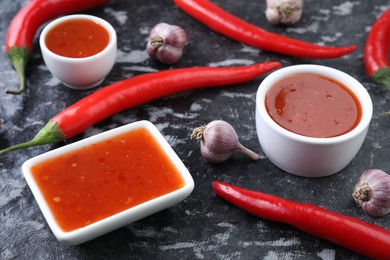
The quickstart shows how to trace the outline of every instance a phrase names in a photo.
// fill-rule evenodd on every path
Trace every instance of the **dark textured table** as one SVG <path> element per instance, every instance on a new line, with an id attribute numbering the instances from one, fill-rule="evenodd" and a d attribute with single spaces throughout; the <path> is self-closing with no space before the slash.
<path id="1" fill-rule="evenodd" d="M 100 87 L 139 74 L 173 68 L 199 66 L 226 66 L 258 63 L 269 60 L 280 60 L 285 66 L 305 63 L 326 65 L 346 72 L 361 82 L 371 95 L 374 105 L 374 114 L 366 141 L 358 154 L 349 166 L 340 172 L 331 176 L 317 179 L 301 178 L 279 170 L 264 156 L 257 140 L 254 114 L 256 89 L 264 77 L 239 85 L 189 91 L 150 102 L 115 115 L 95 125 L 68 142 L 72 142 L 135 121 L 145 119 L 154 123 L 187 166 L 195 181 L 195 188 L 192 194 L 182 203 L 79 246 L 69 247 L 60 244 L 52 234 L 22 175 L 21 166 L 25 160 L 65 144 L 47 145 L 13 152 L 0 157 L 0 259 L 237 259 L 365 259 L 365 257 L 287 225 L 267 221 L 250 215 L 224 201 L 215 195 L 211 188 L 211 181 L 219 180 L 251 189 L 265 192 L 293 200 L 310 203 L 390 229 L 390 217 L 374 218 L 366 215 L 354 202 L 351 196 L 352 189 L 361 173 L 368 168 L 379 168 L 390 172 L 390 149 L 390 118 L 382 114 L 390 109 L 390 92 L 373 82 L 365 73 L 363 62 L 363 46 L 370 27 L 377 17 L 390 5 L 387 0 L 367 1 L 306 1 L 302 20 L 294 27 L 278 27 L 270 25 L 264 17 L 265 1 L 214 0 L 217 4 L 244 19 L 271 31 L 314 43 L 337 46 L 357 44 L 357 50 L 351 54 L 336 59 L 322 60 L 295 58 L 255 49 L 226 38 L 210 30 L 184 13 L 170 1 L 134 0 L 113 0 L 110 4 L 84 12 L 102 17 L 114 25 L 119 36 L 117 61 L 113 70 Z M 4 88 L 18 88 L 18 79 L 7 58 L 4 44 L 8 23 L 27 0 L 0 1 L 0 116 L 1 120 L 0 148 L 30 139 L 55 114 L 96 89 L 85 91 L 71 90 L 52 77 L 44 64 L 36 37 L 27 73 L 28 90 L 20 96 L 5 95 Z M 215 119 L 222 119 L 231 123 L 236 129 L 242 143 L 261 155 L 261 160 L 253 162 L 238 154 L 224 164 L 210 165 L 201 157 L 198 144 L 189 138 L 192 129 Z M 182 59 L 173 66 L 163 65 L 146 57 L 145 48 L 148 31 L 159 22 L 177 24 L 186 30 L 189 40 Z"/>

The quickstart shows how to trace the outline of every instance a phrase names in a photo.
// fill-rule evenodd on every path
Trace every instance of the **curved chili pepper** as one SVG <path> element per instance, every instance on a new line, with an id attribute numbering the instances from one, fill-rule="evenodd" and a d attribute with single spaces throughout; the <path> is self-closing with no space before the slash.
<path id="1" fill-rule="evenodd" d="M 27 148 L 33 146 L 47 144 L 57 142 L 64 141 L 80 133 L 90 126 L 116 113 L 161 97 L 173 94 L 181 91 L 204 87 L 221 86 L 240 83 L 256 78 L 256 77 L 282 66 L 280 62 L 266 62 L 264 63 L 245 66 L 225 68 L 205 67 L 175 69 L 140 75 L 113 84 L 101 89 L 82 99 L 53 117 L 38 133 L 32 140 L 24 143 L 0 150 L 0 155 L 13 150 Z"/>
<path id="2" fill-rule="evenodd" d="M 386 86 L 390 89 L 390 65 L 389 61 L 390 43 L 390 8 L 382 14 L 376 21 L 373 25 L 368 35 L 365 46 L 364 51 L 364 60 L 366 71 L 370 77 L 372 77 L 375 82 L 382 84 Z"/>
<path id="3" fill-rule="evenodd" d="M 206 0 L 174 0 L 174 3 L 191 16 L 217 32 L 221 34 L 248 45 L 265 50 L 293 56 L 301 57 L 322 59 L 327 58 L 333 58 L 341 56 L 356 50 L 356 45 L 354 45 L 343 47 L 330 47 L 317 45 L 301 41 L 284 36 L 269 32 L 247 22 L 229 13 L 210 2 Z"/>
<path id="4" fill-rule="evenodd" d="M 6 89 L 6 93 L 13 94 L 20 94 L 26 90 L 25 79 L 25 71 L 28 60 L 32 50 L 33 39 L 39 27 L 44 23 L 53 18 L 63 15 L 84 10 L 106 3 L 111 0 L 85 0 L 81 1 L 77 0 L 32 0 L 20 10 L 12 20 L 9 27 L 6 38 L 6 51 L 10 60 L 20 79 L 20 86 L 18 90 L 14 90 Z"/>
<path id="5" fill-rule="evenodd" d="M 222 182 L 216 181 L 212 183 L 212 187 L 216 194 L 236 206 L 253 215 L 269 220 L 289 224 L 298 228 L 311 234 L 330 241 L 359 253 L 375 259 L 389 259 L 390 253 L 390 231 L 375 225 L 367 223 L 361 220 L 324 209 L 314 205 L 295 202 L 271 195 L 245 189 Z"/>

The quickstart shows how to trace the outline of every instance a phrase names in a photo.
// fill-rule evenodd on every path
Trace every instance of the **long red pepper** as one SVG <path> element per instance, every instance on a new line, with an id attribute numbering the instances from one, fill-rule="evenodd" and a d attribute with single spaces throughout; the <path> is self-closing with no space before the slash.
<path id="1" fill-rule="evenodd" d="M 225 11 L 207 0 L 174 0 L 174 3 L 191 16 L 203 23 L 210 28 L 219 33 L 235 40 L 254 47 L 270 51 L 292 56 L 323 59 L 324 58 L 333 58 L 341 56 L 351 52 L 357 49 L 355 45 L 343 47 L 330 47 L 317 45 L 294 39 L 284 36 L 269 32 L 245 21 Z"/>
<path id="2" fill-rule="evenodd" d="M 39 0 L 32 0 L 23 7 L 20 10 L 12 20 L 9 26 L 6 38 L 6 50 L 9 58 L 20 79 L 20 84 L 19 89 L 15 90 L 6 89 L 6 93 L 15 94 L 19 94 L 26 90 L 25 70 L 32 50 L 33 39 L 39 27 L 44 23 L 51 19 L 59 16 L 84 10 L 104 4 L 110 1 L 110 0 Z"/>
<path id="3" fill-rule="evenodd" d="M 364 60 L 366 71 L 369 76 L 373 78 L 376 83 L 382 84 L 386 86 L 390 89 L 390 65 L 389 61 L 390 43 L 390 8 L 382 14 L 376 21 L 373 25 L 368 35 L 365 46 L 364 51 Z"/>
<path id="4" fill-rule="evenodd" d="M 1 150 L 0 155 L 13 150 L 27 148 L 33 146 L 47 144 L 57 142 L 64 141 L 80 133 L 94 124 L 116 113 L 161 97 L 173 94 L 181 91 L 205 87 L 221 86 L 235 84 L 247 81 L 255 78 L 263 74 L 282 66 L 280 62 L 266 62 L 264 63 L 245 66 L 221 68 L 213 67 L 201 67 L 174 69 L 140 75 L 118 82 L 98 90 L 67 108 L 53 117 L 37 134 L 32 140 Z"/>
<path id="5" fill-rule="evenodd" d="M 216 194 L 233 204 L 251 214 L 265 219 L 289 224 L 318 237 L 325 239 L 364 255 L 376 259 L 389 259 L 390 255 L 390 231 L 375 225 L 367 223 L 361 220 L 324 209 L 315 205 L 296 202 L 288 200 L 275 196 L 245 189 L 222 182 L 216 181 L 212 183 L 212 187 Z"/>

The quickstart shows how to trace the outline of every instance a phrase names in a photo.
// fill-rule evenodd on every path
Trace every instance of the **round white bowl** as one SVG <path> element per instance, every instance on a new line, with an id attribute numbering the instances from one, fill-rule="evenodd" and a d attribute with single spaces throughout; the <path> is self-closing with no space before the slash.
<path id="1" fill-rule="evenodd" d="M 111 70 L 115 64 L 117 48 L 117 36 L 113 27 L 106 21 L 98 17 L 80 14 L 68 15 L 54 20 L 47 25 L 43 30 L 39 39 L 42 55 L 45 63 L 51 73 L 68 87 L 76 89 L 88 89 L 96 86 L 100 84 Z M 49 50 L 45 43 L 45 39 L 48 32 L 54 27 L 59 24 L 73 19 L 85 19 L 95 21 L 105 28 L 109 34 L 109 42 L 105 48 L 100 52 L 91 56 L 83 58 L 72 58 L 59 55 Z"/>
<path id="2" fill-rule="evenodd" d="M 256 126 L 258 138 L 263 151 L 269 160 L 284 171 L 300 176 L 309 177 L 321 177 L 330 175 L 340 171 L 348 165 L 356 155 L 360 149 L 366 136 L 373 112 L 373 107 L 371 99 L 365 88 L 356 79 L 341 71 L 328 67 L 317 65 L 296 65 L 280 69 L 270 74 L 263 80 L 258 89 L 256 99 Z M 334 79 L 349 88 L 357 96 L 362 108 L 362 116 L 360 122 L 354 129 L 347 133 L 339 136 L 328 138 L 318 138 L 303 136 L 292 132 L 285 129 L 276 123 L 270 116 L 266 110 L 265 104 L 265 100 L 267 92 L 275 83 L 283 78 L 300 73 L 312 73 Z"/>

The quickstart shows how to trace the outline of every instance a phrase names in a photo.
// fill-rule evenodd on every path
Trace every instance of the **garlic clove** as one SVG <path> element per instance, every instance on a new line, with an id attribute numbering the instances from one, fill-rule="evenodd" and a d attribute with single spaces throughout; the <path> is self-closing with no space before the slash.
<path id="1" fill-rule="evenodd" d="M 267 8 L 266 11 L 266 17 L 269 22 L 273 24 L 280 24 L 281 22 L 280 23 L 280 18 L 279 13 L 276 8 Z"/>
<path id="2" fill-rule="evenodd" d="M 352 195 L 357 204 L 367 213 L 373 216 L 382 216 L 390 213 L 390 175 L 381 170 L 377 169 L 369 169 L 364 172 L 359 179 L 354 188 Z"/>
<path id="3" fill-rule="evenodd" d="M 302 15 L 303 4 L 303 0 L 267 0 L 266 2 L 267 8 L 265 13 L 268 21 L 273 24 L 277 24 L 292 25 L 296 23 L 301 19 Z"/>
<path id="4" fill-rule="evenodd" d="M 232 153 L 238 150 L 238 137 L 233 127 L 229 124 L 221 120 L 216 120 L 209 123 L 204 130 L 203 135 L 203 139 L 200 141 L 212 151 L 217 154 L 224 153 Z"/>
<path id="5" fill-rule="evenodd" d="M 166 23 L 160 23 L 155 25 L 150 32 L 148 41 L 146 46 L 146 50 L 148 54 L 151 58 L 156 59 L 166 64 L 172 64 L 177 62 L 181 57 L 183 53 L 184 48 L 188 43 L 187 37 L 185 31 L 180 27 L 175 25 L 171 25 Z"/>
<path id="6" fill-rule="evenodd" d="M 201 155 L 210 163 L 220 163 L 225 161 L 231 157 L 232 153 L 217 153 L 208 148 L 209 147 L 202 142 L 201 143 Z"/>
<path id="7" fill-rule="evenodd" d="M 156 53 L 156 58 L 162 62 L 166 64 L 171 64 L 175 63 L 179 60 L 183 53 L 183 49 L 170 46 L 171 45 L 167 45 L 163 48 L 160 48 Z"/>
<path id="8" fill-rule="evenodd" d="M 234 152 L 240 152 L 248 156 L 252 159 L 255 160 L 259 159 L 259 156 L 255 153 L 242 145 L 239 141 L 237 134 L 233 126 L 226 122 L 221 120 L 214 120 L 207 124 L 207 125 L 195 128 L 191 134 L 191 138 L 196 139 L 200 141 L 201 153 L 203 157 L 207 160 L 212 163 L 219 163 L 224 161 L 230 158 Z"/>

